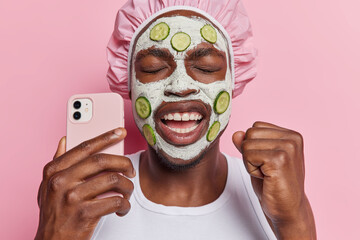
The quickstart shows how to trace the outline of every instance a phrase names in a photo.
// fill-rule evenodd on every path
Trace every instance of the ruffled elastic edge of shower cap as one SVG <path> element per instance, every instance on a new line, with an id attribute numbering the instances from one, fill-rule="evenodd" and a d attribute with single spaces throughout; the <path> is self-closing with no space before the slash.
<path id="1" fill-rule="evenodd" d="M 257 51 L 253 43 L 253 36 L 250 22 L 242 2 L 238 0 L 223 1 L 213 0 L 200 0 L 196 1 L 188 0 L 129 0 L 118 12 L 115 23 L 114 30 L 107 47 L 107 55 L 109 64 L 109 68 L 107 74 L 107 79 L 112 91 L 118 93 L 125 99 L 129 99 L 129 83 L 130 75 L 128 59 L 131 59 L 132 46 L 137 35 L 143 27 L 157 16 L 163 13 L 177 9 L 186 9 L 198 12 L 208 18 L 221 30 L 228 41 L 231 61 L 231 68 L 233 80 L 233 98 L 242 93 L 247 83 L 256 77 L 257 72 L 256 65 Z"/>

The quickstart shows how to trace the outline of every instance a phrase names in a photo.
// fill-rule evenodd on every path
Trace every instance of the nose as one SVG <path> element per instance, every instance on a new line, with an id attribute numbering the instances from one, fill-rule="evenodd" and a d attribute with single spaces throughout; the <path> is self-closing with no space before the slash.
<path id="1" fill-rule="evenodd" d="M 167 89 L 164 91 L 164 95 L 166 96 L 170 96 L 172 95 L 180 97 L 185 97 L 192 94 L 197 94 L 199 91 L 200 90 L 192 89 L 189 88 L 189 89 L 178 91 L 174 91 L 174 89 Z"/>
<path id="2" fill-rule="evenodd" d="M 170 76 L 171 80 L 169 84 L 165 87 L 164 91 L 164 95 L 166 96 L 170 96 L 185 97 L 193 94 L 195 95 L 199 93 L 200 91 L 199 87 L 195 84 L 194 83 L 195 81 L 188 75 L 187 74 L 184 66 L 183 65 L 178 63 L 178 66 L 172 75 L 173 76 Z"/>

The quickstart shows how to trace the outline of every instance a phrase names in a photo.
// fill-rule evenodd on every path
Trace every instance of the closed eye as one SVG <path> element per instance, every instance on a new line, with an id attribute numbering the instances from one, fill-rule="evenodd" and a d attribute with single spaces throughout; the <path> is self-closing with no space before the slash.
<path id="1" fill-rule="evenodd" d="M 221 70 L 221 68 L 212 68 L 198 67 L 194 67 L 195 69 L 200 71 L 204 73 L 212 73 L 217 72 Z"/>
<path id="2" fill-rule="evenodd" d="M 142 69 L 142 72 L 150 74 L 155 74 L 167 68 L 165 67 L 161 68 L 153 69 Z"/>

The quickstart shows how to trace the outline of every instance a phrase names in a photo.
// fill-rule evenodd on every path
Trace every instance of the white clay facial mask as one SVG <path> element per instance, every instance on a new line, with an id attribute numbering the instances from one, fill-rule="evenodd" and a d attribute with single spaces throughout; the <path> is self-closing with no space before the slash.
<path id="1" fill-rule="evenodd" d="M 173 158 L 189 160 L 199 156 L 228 124 L 231 110 L 231 97 L 232 91 L 231 72 L 228 60 L 229 58 L 228 43 L 221 33 L 206 20 L 198 17 L 173 16 L 160 18 L 153 22 L 139 37 L 134 48 L 132 59 L 131 78 L 131 87 L 133 111 L 136 124 L 147 140 L 150 146 L 157 151 L 162 151 Z M 209 43 L 218 50 L 226 54 L 226 73 L 224 79 L 209 83 L 205 83 L 195 80 L 187 74 L 185 63 L 188 51 L 194 50 L 198 44 Z M 139 52 L 151 48 L 167 49 L 173 56 L 176 66 L 171 75 L 161 80 L 145 83 L 136 78 L 135 63 L 136 57 Z M 189 92 L 184 95 L 178 93 Z"/>

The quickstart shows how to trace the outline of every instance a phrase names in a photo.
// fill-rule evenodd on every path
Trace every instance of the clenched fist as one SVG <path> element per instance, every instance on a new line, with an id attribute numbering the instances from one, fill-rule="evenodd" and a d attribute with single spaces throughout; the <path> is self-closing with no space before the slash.
<path id="1" fill-rule="evenodd" d="M 279 239 L 315 239 L 316 237 L 314 220 L 311 208 L 308 200 L 305 194 L 304 187 L 305 170 L 303 148 L 303 138 L 298 132 L 277 126 L 269 123 L 261 122 L 256 122 L 245 132 L 236 132 L 233 136 L 233 141 L 235 145 L 242 154 L 244 163 L 247 170 L 251 177 L 252 185 L 264 212 L 267 217 L 271 222 L 272 228 Z"/>

